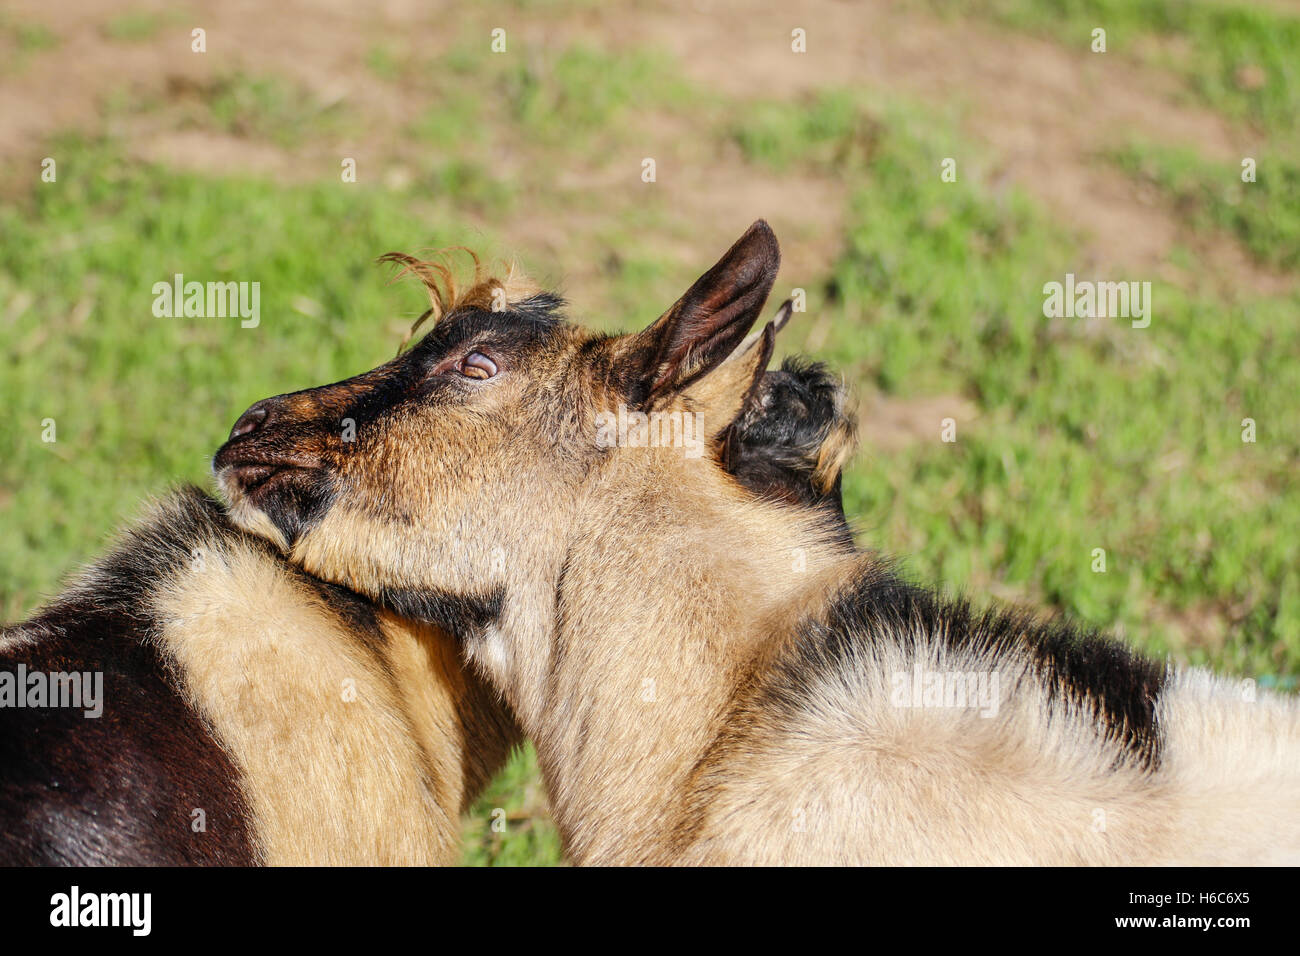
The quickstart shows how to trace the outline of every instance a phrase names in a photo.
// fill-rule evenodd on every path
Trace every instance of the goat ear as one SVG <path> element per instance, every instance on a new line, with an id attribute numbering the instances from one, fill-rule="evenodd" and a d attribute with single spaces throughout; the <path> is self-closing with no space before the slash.
<path id="1" fill-rule="evenodd" d="M 675 395 L 721 365 L 738 346 L 759 315 L 774 283 L 780 259 L 778 242 L 766 221 L 758 220 L 658 321 L 630 338 L 629 346 L 619 360 L 621 377 L 632 405 L 647 408 Z"/>
<path id="2" fill-rule="evenodd" d="M 757 390 L 771 358 L 778 324 L 775 320 L 766 324 L 762 330 L 747 337 L 720 366 L 683 392 L 684 396 L 690 401 L 692 409 L 699 417 L 711 440 L 718 438 L 748 406 Z"/>

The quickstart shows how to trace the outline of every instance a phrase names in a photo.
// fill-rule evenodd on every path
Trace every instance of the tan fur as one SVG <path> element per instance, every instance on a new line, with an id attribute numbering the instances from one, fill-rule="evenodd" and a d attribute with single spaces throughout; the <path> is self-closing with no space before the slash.
<path id="1" fill-rule="evenodd" d="M 568 571 L 577 583 L 565 607 L 567 654 L 547 687 L 525 688 L 519 706 L 543 719 L 530 729 L 550 785 L 553 813 L 568 839 L 567 849 L 577 863 L 670 862 L 676 815 L 692 768 L 719 732 L 733 692 L 768 649 L 765 643 L 828 589 L 850 558 L 823 542 L 815 522 L 779 506 L 758 508 L 711 474 L 681 473 L 693 465 L 629 459 L 613 467 L 593 496 L 601 505 L 580 517 L 573 531 Z M 642 478 L 652 469 L 680 472 L 664 483 L 681 491 L 641 501 Z M 533 643 L 517 652 L 523 657 L 548 656 L 545 648 Z M 653 681 L 653 700 L 646 700 L 647 681 Z M 639 542 L 634 550 L 620 545 L 629 539 Z"/>
<path id="2" fill-rule="evenodd" d="M 762 334 L 756 337 L 747 338 L 720 367 L 686 391 L 687 405 L 700 415 L 707 427 L 709 436 L 713 438 L 739 415 L 754 383 L 763 375 L 771 354 L 770 346 L 761 348 Z"/>
<path id="3" fill-rule="evenodd" d="M 508 608 L 500 628 L 516 640 L 491 635 L 479 648 L 478 663 L 504 691 L 535 741 L 568 854 L 577 863 L 1135 864 L 1300 862 L 1300 714 L 1294 701 L 1262 693 L 1250 704 L 1222 683 L 1208 701 L 1188 689 L 1208 678 L 1184 673 L 1162 699 L 1159 721 L 1170 742 L 1165 766 L 1156 777 L 1134 766 L 1115 766 L 1118 753 L 1090 732 L 1091 716 L 1051 703 L 1021 661 L 929 660 L 932 670 L 999 670 L 1005 686 L 1019 685 L 995 720 L 949 711 L 900 710 L 889 704 L 887 674 L 911 669 L 914 659 L 881 657 L 878 684 L 811 688 L 809 694 L 823 702 L 815 718 L 795 725 L 760 711 L 731 726 L 744 745 L 717 749 L 718 736 L 749 675 L 775 654 L 796 618 L 816 606 L 863 561 L 824 541 L 817 522 L 781 506 L 747 499 L 709 466 L 662 451 L 621 450 L 564 529 L 550 531 L 568 542 L 565 659 L 557 664 L 548 595 L 524 590 Z M 335 510 L 298 550 L 313 570 L 336 570 L 347 554 L 352 578 L 394 573 L 390 562 L 358 565 L 348 543 L 376 533 L 372 522 L 355 512 Z M 400 581 L 415 587 L 433 570 L 417 556 L 434 542 L 414 543 L 390 526 L 380 554 L 408 556 Z"/>
<path id="4" fill-rule="evenodd" d="M 440 807 L 456 814 L 465 813 L 504 764 L 520 735 L 495 692 L 464 666 L 453 641 L 437 628 L 384 612 L 379 617 L 388 641 L 384 655 L 414 738 L 430 767 Z"/>
<path id="5" fill-rule="evenodd" d="M 857 439 L 856 419 L 847 415 L 838 415 L 820 446 L 814 477 L 814 485 L 822 493 L 828 493 L 839 478 L 854 453 Z"/>
<path id="6" fill-rule="evenodd" d="M 1084 730 L 1090 717 L 1050 699 L 1022 661 L 961 659 L 934 650 L 928 667 L 961 671 L 997 668 L 1010 688 L 999 716 L 991 721 L 973 713 L 901 709 L 890 705 L 888 674 L 911 669 L 915 659 L 893 652 L 876 658 L 880 682 L 813 686 L 822 706 L 794 725 L 761 710 L 749 716 L 735 742 L 716 752 L 694 776 L 694 840 L 677 852 L 671 847 L 649 859 L 685 863 L 809 862 L 898 865 L 1246 865 L 1300 862 L 1300 821 L 1293 798 L 1300 784 L 1300 718 L 1294 702 L 1271 697 L 1248 705 L 1230 691 L 1213 702 L 1189 696 L 1186 689 L 1208 675 L 1183 673 L 1163 704 L 1159 720 L 1175 745 L 1157 774 L 1117 760 L 1116 750 Z"/>
<path id="7" fill-rule="evenodd" d="M 1184 673 L 1161 706 L 1160 723 L 1175 745 L 1161 774 L 1115 765 L 1118 754 L 1090 731 L 1091 716 L 1052 704 L 1021 661 L 931 660 L 932 670 L 1000 670 L 1005 687 L 1017 687 L 995 720 L 948 711 L 899 710 L 889 704 L 887 675 L 913 667 L 908 657 L 878 660 L 879 685 L 810 687 L 814 717 L 794 723 L 762 710 L 745 718 L 744 746 L 707 758 L 708 788 L 693 802 L 699 771 L 748 671 L 771 652 L 764 636 L 788 633 L 789 617 L 823 597 L 860 559 L 845 559 L 778 508 L 747 501 L 726 503 L 724 488 L 684 490 L 688 480 L 662 461 L 653 508 L 620 508 L 640 482 L 622 469 L 610 475 L 596 496 L 603 505 L 575 527 L 568 572 L 582 596 L 565 608 L 570 652 L 550 684 L 522 689 L 521 710 L 542 718 L 529 726 L 551 786 L 552 805 L 575 861 L 585 863 L 856 863 L 1127 864 L 1300 862 L 1300 714 L 1295 701 L 1264 694 L 1248 705 L 1222 687 L 1213 701 L 1193 698 L 1184 688 L 1202 678 Z M 807 548 L 805 571 L 791 572 L 790 554 Z M 533 643 L 515 654 L 546 657 L 546 647 Z M 645 679 L 654 679 L 655 701 L 642 699 Z M 628 581 L 659 583 L 629 594 Z M 700 813 L 677 842 L 689 810 Z M 635 551 L 616 544 L 636 540 Z"/>
<path id="8" fill-rule="evenodd" d="M 454 863 L 458 853 L 458 815 L 501 763 L 514 739 L 506 717 L 468 715 L 470 701 L 480 708 L 490 707 L 490 696 L 465 675 L 446 636 L 387 614 L 382 619 L 386 648 L 367 648 L 335 613 L 268 554 L 227 542 L 211 542 L 204 550 L 201 570 L 187 569 L 159 586 L 153 607 L 163 622 L 159 640 L 176 667 L 188 696 L 241 769 L 263 859 L 272 865 L 421 865 Z"/>
<path id="9" fill-rule="evenodd" d="M 715 359 L 706 349 L 720 334 L 700 312 L 742 299 L 752 313 L 756 274 L 774 273 L 774 257 L 757 224 L 705 278 L 717 286 L 683 298 L 689 322 L 658 321 L 649 331 L 608 341 L 573 327 L 560 330 L 504 374 L 431 407 L 416 401 L 396 404 L 358 448 L 328 460 L 335 490 L 326 513 L 292 543 L 291 557 L 312 573 L 374 596 L 395 588 L 466 597 L 501 594 L 500 614 L 466 642 L 475 664 L 502 693 L 534 742 L 568 854 L 577 863 L 975 863 L 1134 864 L 1298 861 L 1300 851 L 1300 716 L 1295 701 L 1262 694 L 1251 703 L 1220 687 L 1198 698 L 1196 674 L 1180 673 L 1159 699 L 1158 724 L 1168 740 L 1165 765 L 1148 770 L 1102 733 L 1089 703 L 1050 691 L 1025 650 L 1006 651 L 992 661 L 945 649 L 941 633 L 862 635 L 874 659 L 795 681 L 794 702 L 764 700 L 759 689 L 799 636 L 795 623 L 819 616 L 832 596 L 877 560 L 852 550 L 823 514 L 747 495 L 711 458 L 689 459 L 675 448 L 594 447 L 592 416 L 624 399 L 629 378 L 670 411 L 690 408 L 692 390 L 714 407 L 739 407 L 742 376 L 698 379 Z M 1005 689 L 996 717 L 963 710 L 901 708 L 890 703 L 889 677 L 918 663 L 935 670 L 996 670 Z M 829 488 L 852 445 L 851 429 L 843 429 L 823 446 L 819 478 Z M 666 339 L 682 329 L 699 329 L 697 342 Z"/>

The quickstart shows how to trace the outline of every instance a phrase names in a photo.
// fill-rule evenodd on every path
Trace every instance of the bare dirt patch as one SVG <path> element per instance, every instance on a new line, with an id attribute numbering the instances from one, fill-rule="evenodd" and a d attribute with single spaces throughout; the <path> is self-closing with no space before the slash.
<path id="1" fill-rule="evenodd" d="M 979 409 L 966 398 L 954 395 L 939 395 L 902 399 L 881 393 L 874 393 L 861 398 L 857 410 L 860 436 L 869 453 L 880 452 L 885 453 L 894 452 L 921 442 L 936 442 L 940 440 L 944 420 L 951 418 L 959 429 L 979 417 Z"/>

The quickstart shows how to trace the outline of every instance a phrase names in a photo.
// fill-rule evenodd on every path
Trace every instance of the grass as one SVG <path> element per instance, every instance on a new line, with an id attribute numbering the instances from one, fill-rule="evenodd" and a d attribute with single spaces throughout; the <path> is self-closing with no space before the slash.
<path id="1" fill-rule="evenodd" d="M 48 28 L 40 24 L 19 24 L 12 27 L 12 36 L 19 50 L 23 52 L 38 52 L 57 48 L 59 41 L 57 35 Z"/>
<path id="2" fill-rule="evenodd" d="M 221 134 L 275 146 L 287 152 L 299 149 L 304 144 L 334 143 L 356 122 L 345 101 L 323 102 L 302 84 L 276 75 L 255 74 L 234 66 L 205 79 L 173 76 L 165 90 L 136 89 L 129 86 L 112 87 L 105 92 L 102 109 L 112 125 L 130 126 L 135 121 L 145 120 L 156 123 L 159 117 L 176 128 Z"/>
<path id="3" fill-rule="evenodd" d="M 1279 155 L 1256 157 L 1255 181 L 1242 181 L 1243 168 L 1207 161 L 1193 150 L 1147 143 L 1130 145 L 1113 152 L 1111 158 L 1129 174 L 1153 186 L 1172 203 L 1192 230 L 1220 229 L 1235 235 L 1258 261 L 1280 269 L 1293 269 L 1300 265 L 1300 208 L 1294 201 L 1300 194 L 1300 165 Z"/>
<path id="4" fill-rule="evenodd" d="M 382 45 L 375 45 L 367 53 L 365 59 L 365 65 L 377 78 L 390 82 L 395 81 L 400 78 L 403 72 L 402 65 L 391 49 Z"/>
<path id="5" fill-rule="evenodd" d="M 309 136 L 318 136 L 341 127 L 343 108 L 340 104 L 321 104 L 304 88 L 273 76 L 253 76 L 238 71 L 219 78 L 205 94 L 203 106 L 196 115 L 208 118 L 215 127 L 233 135 L 270 141 L 288 149 Z"/>
<path id="6" fill-rule="evenodd" d="M 576 154 L 594 141 L 608 141 L 632 130 L 646 111 L 685 105 L 692 92 L 666 57 L 646 50 L 620 55 L 579 43 L 542 56 L 514 56 L 484 54 L 482 37 L 461 42 L 427 64 L 424 79 L 437 105 L 416 121 L 415 130 L 422 138 L 447 143 L 449 137 L 480 139 L 490 130 L 509 131 L 512 137 L 526 137 L 529 143 Z"/>
<path id="7" fill-rule="evenodd" d="M 852 96 L 844 92 L 833 92 L 813 97 L 794 106 L 786 102 L 762 102 L 749 106 L 743 118 L 732 122 L 730 133 L 747 159 L 783 172 L 798 164 L 830 165 L 848 163 L 855 148 L 869 150 L 879 131 L 878 124 L 859 107 Z"/>
<path id="8" fill-rule="evenodd" d="M 636 140 L 646 115 L 682 108 L 691 93 L 667 58 L 647 51 L 621 57 L 580 44 L 526 57 L 485 54 L 482 37 L 455 43 L 450 50 L 413 68 L 414 57 L 372 51 L 368 59 L 377 74 L 391 70 L 406 85 L 421 90 L 432 103 L 407 121 L 403 132 L 420 147 L 412 156 L 422 185 L 431 194 L 454 198 L 456 206 L 497 218 L 513 208 L 521 194 L 556 194 L 558 181 L 580 179 L 585 171 L 600 164 L 615 148 Z M 592 197 L 574 189 L 565 203 L 554 201 L 554 213 L 561 218 Z"/>
<path id="9" fill-rule="evenodd" d="M 466 865 L 555 865 L 563 861 L 559 835 L 546 810 L 546 801 L 532 744 L 527 744 L 516 755 L 466 816 L 463 831 L 465 847 L 462 862 Z"/>
<path id="10" fill-rule="evenodd" d="M 682 102 L 689 92 L 666 59 L 645 51 L 622 56 L 584 46 L 572 46 L 552 61 L 546 73 L 526 63 L 505 72 L 502 86 L 514 118 L 530 133 L 558 142 L 571 137 L 585 136 L 630 122 L 640 110 Z"/>
<path id="11" fill-rule="evenodd" d="M 805 348 L 842 371 L 858 393 L 936 408 L 934 427 L 889 453 L 868 445 L 846 475 L 846 503 L 864 542 L 904 557 L 914 576 L 967 591 L 983 604 L 993 593 L 1117 629 L 1147 651 L 1207 663 L 1289 688 L 1300 668 L 1300 503 L 1292 487 L 1300 458 L 1300 337 L 1295 298 L 1198 299 L 1145 275 L 1156 287 L 1151 327 L 1133 330 L 1126 321 L 1045 319 L 1042 284 L 1083 269 L 1079 244 L 1026 197 L 982 184 L 975 150 L 920 106 L 881 106 L 850 90 L 785 101 L 721 102 L 685 85 L 675 64 L 653 53 L 619 56 L 579 46 L 528 59 L 487 57 L 462 45 L 433 60 L 376 46 L 365 61 L 374 79 L 419 88 L 430 104 L 401 128 L 395 151 L 414 171 L 404 183 L 339 183 L 336 170 L 295 184 L 140 165 L 119 141 L 72 137 L 51 145 L 60 177 L 0 206 L 0 397 L 8 422 L 0 437 L 0 610 L 7 621 L 23 617 L 148 496 L 174 481 L 206 481 L 208 457 L 251 399 L 354 374 L 387 358 L 425 301 L 414 285 L 387 286 L 373 256 L 388 250 L 495 241 L 469 222 L 504 220 L 526 208 L 564 233 L 575 208 L 594 220 L 585 251 L 598 251 L 606 314 L 579 317 L 622 327 L 649 319 L 694 277 L 642 239 L 689 219 L 690 212 L 566 191 L 557 181 L 611 143 L 633 144 L 648 114 L 662 114 L 691 135 L 700 156 L 737 154 L 744 170 L 814 171 L 850 185 L 840 253 L 821 281 L 808 283 L 811 314 L 791 324 L 783 349 Z M 1152 147 L 1131 147 L 1112 158 L 1179 204 L 1192 226 L 1228 229 L 1265 262 L 1295 265 L 1295 168 L 1261 160 L 1258 184 L 1240 185 L 1239 172 Z M 274 77 L 235 74 L 202 88 L 180 111 L 181 122 L 306 150 L 358 128 L 359 116 Z M 545 815 L 534 753 L 525 748 L 465 818 L 467 864 L 559 863 L 559 839 Z M 199 281 L 260 281 L 262 325 L 244 330 L 236 319 L 155 319 L 151 286 L 179 272 Z M 1135 30 L 1156 31 L 1159 4 L 1136 3 L 1137 14 L 1104 5 L 1118 49 Z M 951 445 L 938 440 L 945 405 L 974 408 Z M 1220 106 L 1277 122 L 1279 106 L 1234 95 Z M 1047 29 L 1045 19 L 1009 2 L 982 6 L 1027 27 Z M 956 184 L 940 182 L 940 159 L 966 155 Z M 1218 71 L 1236 68 L 1232 44 L 1206 60 Z M 1241 442 L 1241 419 L 1257 422 L 1257 442 Z M 1096 547 L 1107 551 L 1106 573 L 1091 571 Z M 46 419 L 56 422 L 57 442 L 40 440 Z M 1088 16 L 1071 14 L 1058 29 L 1072 30 Z M 504 811 L 505 831 L 493 830 L 494 810 Z M 516 249 L 537 272 L 531 249 Z"/>

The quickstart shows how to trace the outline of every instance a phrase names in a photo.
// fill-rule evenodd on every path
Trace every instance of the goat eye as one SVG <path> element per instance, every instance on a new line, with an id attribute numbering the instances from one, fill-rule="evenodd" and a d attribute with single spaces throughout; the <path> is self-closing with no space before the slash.
<path id="1" fill-rule="evenodd" d="M 481 380 L 490 379 L 498 373 L 498 366 L 487 356 L 479 352 L 471 352 L 463 358 L 458 369 L 466 377 Z"/>

